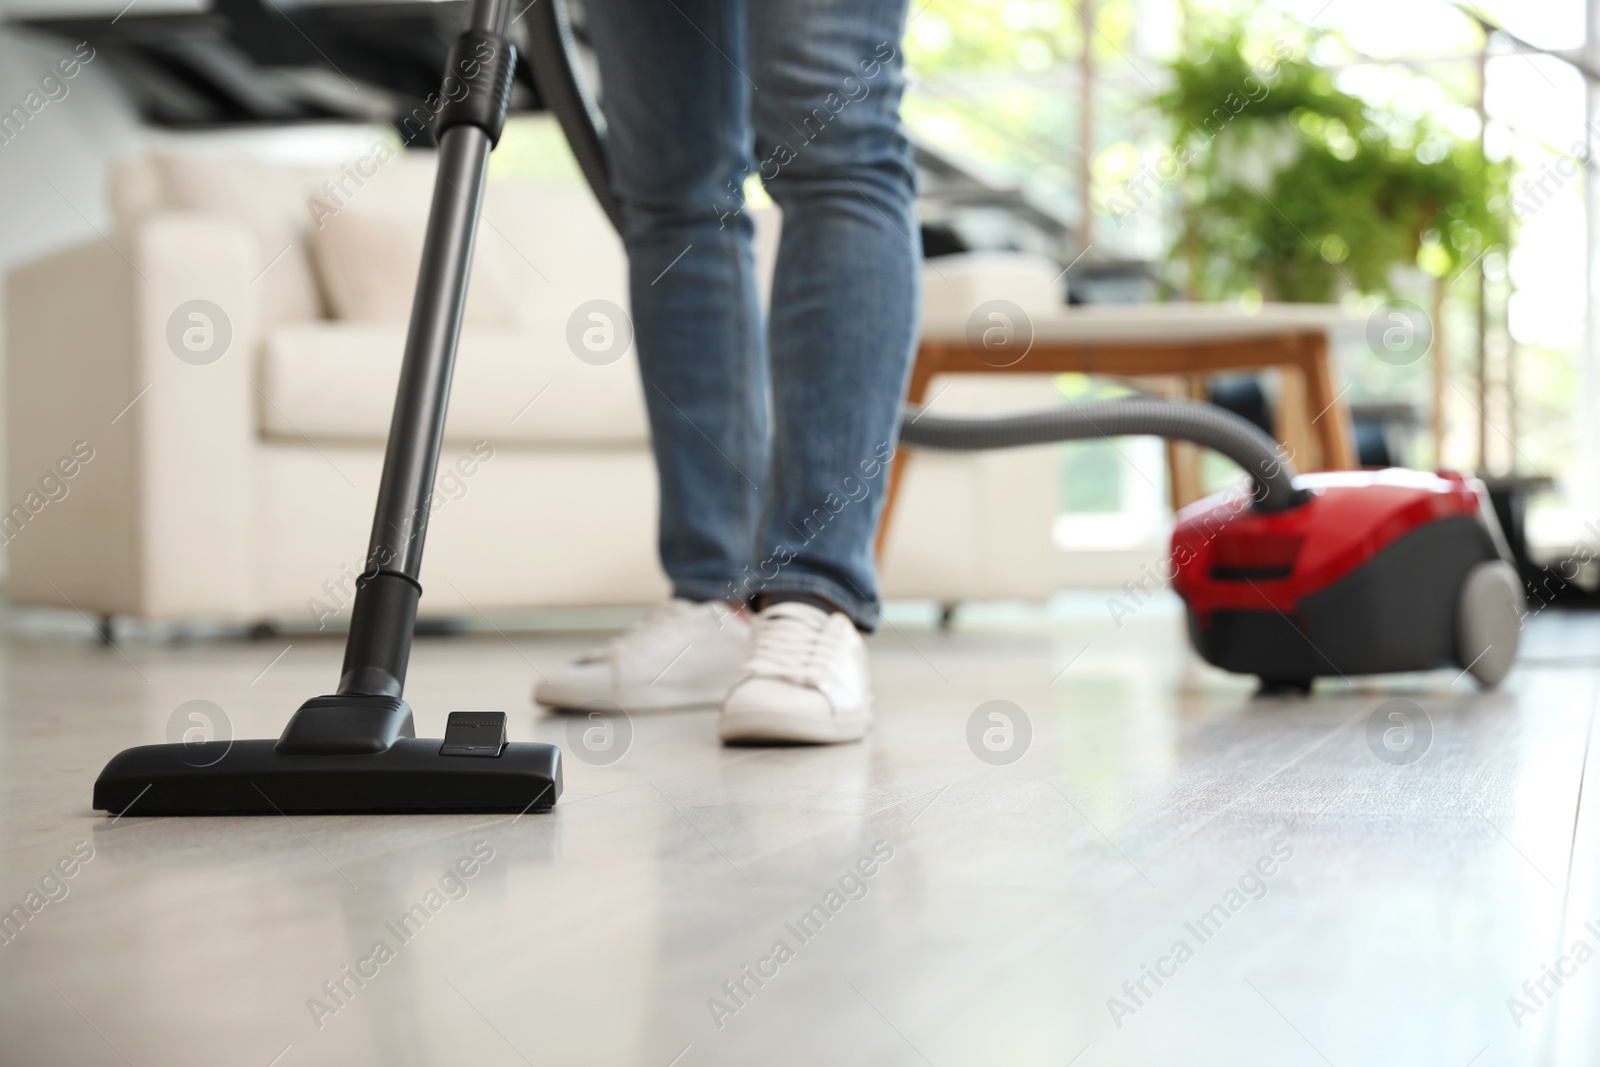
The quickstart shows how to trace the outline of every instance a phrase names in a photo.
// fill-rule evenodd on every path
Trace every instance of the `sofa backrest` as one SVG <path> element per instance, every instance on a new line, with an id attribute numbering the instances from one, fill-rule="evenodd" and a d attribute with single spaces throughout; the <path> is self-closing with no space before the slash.
<path id="1" fill-rule="evenodd" d="M 243 223 L 257 239 L 265 328 L 329 318 L 368 321 L 404 320 L 409 305 L 434 178 L 436 154 L 425 151 L 390 152 L 380 160 L 371 156 L 327 169 L 266 164 L 256 160 L 158 150 L 115 162 L 110 182 L 113 211 L 120 225 L 130 226 L 159 211 L 182 210 L 222 215 Z M 600 297 L 626 305 L 625 259 L 618 239 L 585 188 L 510 179 L 490 181 L 479 229 L 473 290 L 494 289 L 495 304 L 511 304 L 511 322 L 494 312 L 477 324 L 513 328 L 527 315 L 545 317 Z M 374 276 L 367 283 L 395 296 L 392 306 L 374 306 L 371 300 L 354 299 L 341 283 L 360 270 Z M 355 316 L 341 314 L 341 304 L 357 304 Z M 410 262 L 393 262 L 401 251 L 409 253 Z M 362 256 L 363 238 L 375 254 Z"/>
<path id="2" fill-rule="evenodd" d="M 165 211 L 188 211 L 225 216 L 243 224 L 256 238 L 263 325 L 325 318 L 326 310 L 305 237 L 310 220 L 305 193 L 324 177 L 319 170 L 303 167 L 266 166 L 248 159 L 154 150 L 146 154 L 116 159 L 110 173 L 110 200 L 118 227 L 132 228 L 149 215 Z"/>
<path id="3" fill-rule="evenodd" d="M 294 166 L 239 156 L 221 156 L 162 147 L 113 161 L 109 185 L 114 219 L 126 229 L 155 212 L 178 210 L 218 214 L 243 223 L 256 237 L 263 295 L 263 327 L 342 317 L 325 273 L 328 229 L 352 219 L 407 221 L 418 248 L 434 181 L 436 153 L 424 150 L 396 150 L 379 141 L 363 155 L 332 167 Z M 551 180 L 490 179 L 479 234 L 477 256 L 494 276 L 509 280 L 519 315 L 527 311 L 542 317 L 600 296 L 627 307 L 625 259 L 619 239 L 585 187 Z M 769 292 L 780 227 L 778 210 L 766 205 L 749 209 L 756 228 L 757 259 L 763 297 Z M 409 308 L 410 287 L 407 283 L 402 303 Z M 475 274 L 472 288 L 482 288 Z"/>

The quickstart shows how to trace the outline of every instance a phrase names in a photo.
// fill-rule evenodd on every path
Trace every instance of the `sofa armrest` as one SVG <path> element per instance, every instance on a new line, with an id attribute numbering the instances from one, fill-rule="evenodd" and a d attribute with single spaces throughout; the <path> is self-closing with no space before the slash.
<path id="1" fill-rule="evenodd" d="M 251 531 L 255 432 L 254 363 L 259 345 L 260 295 L 253 283 L 254 237 L 241 225 L 206 215 L 168 214 L 151 217 L 116 243 L 99 239 L 18 268 L 8 278 L 8 486 L 3 538 L 9 549 L 9 590 L 13 601 L 152 618 L 248 614 L 252 602 Z M 205 352 L 206 320 L 188 318 L 191 310 L 206 313 L 215 350 Z M 186 305 L 207 300 L 215 310 Z"/>

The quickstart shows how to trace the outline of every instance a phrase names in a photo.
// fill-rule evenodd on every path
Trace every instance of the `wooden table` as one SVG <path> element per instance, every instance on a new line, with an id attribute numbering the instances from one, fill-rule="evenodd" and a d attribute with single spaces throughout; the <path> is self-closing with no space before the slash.
<path id="1" fill-rule="evenodd" d="M 1360 322 L 1333 305 L 1265 305 L 1251 313 L 1233 305 L 1171 304 L 1064 307 L 1008 324 L 1003 308 L 990 324 L 996 344 L 985 347 L 980 331 L 951 311 L 930 306 L 909 385 L 908 402 L 937 406 L 937 393 L 929 395 L 933 380 L 941 374 L 994 373 L 1052 374 L 1074 372 L 1124 378 L 1166 378 L 1165 392 L 1204 399 L 1206 376 L 1220 372 L 1273 369 L 1283 372 L 1275 415 L 1275 435 L 1301 470 L 1352 468 L 1357 464 L 1349 422 L 1330 362 L 1330 334 L 1359 328 Z M 1172 501 L 1175 509 L 1201 497 L 1198 449 L 1188 444 L 1168 443 Z M 879 540 L 880 553 L 909 457 L 909 451 L 894 465 Z"/>

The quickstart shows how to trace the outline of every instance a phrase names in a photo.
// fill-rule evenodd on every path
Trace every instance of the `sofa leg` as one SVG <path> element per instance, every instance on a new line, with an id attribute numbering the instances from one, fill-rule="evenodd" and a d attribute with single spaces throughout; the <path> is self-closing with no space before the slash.
<path id="1" fill-rule="evenodd" d="M 258 620 L 247 629 L 247 637 L 251 640 L 264 640 L 272 638 L 278 634 L 278 630 L 273 622 L 266 620 Z"/>
<path id="2" fill-rule="evenodd" d="M 954 602 L 940 604 L 940 615 L 938 625 L 939 631 L 948 632 L 953 629 L 958 603 Z"/>
<path id="3" fill-rule="evenodd" d="M 100 643 L 104 646 L 112 646 L 114 642 L 114 617 L 109 614 L 100 614 L 95 623 L 96 633 Z"/>

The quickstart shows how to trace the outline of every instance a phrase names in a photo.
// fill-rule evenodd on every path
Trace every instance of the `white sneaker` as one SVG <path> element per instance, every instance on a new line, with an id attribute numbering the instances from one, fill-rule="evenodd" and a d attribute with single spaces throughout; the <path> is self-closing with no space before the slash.
<path id="1" fill-rule="evenodd" d="M 698 602 L 674 598 L 658 606 L 645 620 L 602 647 L 584 654 L 536 685 L 533 700 L 549 707 L 576 709 L 598 699 L 613 703 L 629 713 L 719 704 L 739 677 L 749 652 L 752 626 L 748 618 L 722 601 Z"/>
<path id="2" fill-rule="evenodd" d="M 723 741 L 833 743 L 861 739 L 871 721 L 871 699 L 864 642 L 850 618 L 841 612 L 828 613 L 802 602 L 778 602 L 757 614 L 754 625 L 754 645 L 742 676 L 723 702 L 718 732 Z"/>

